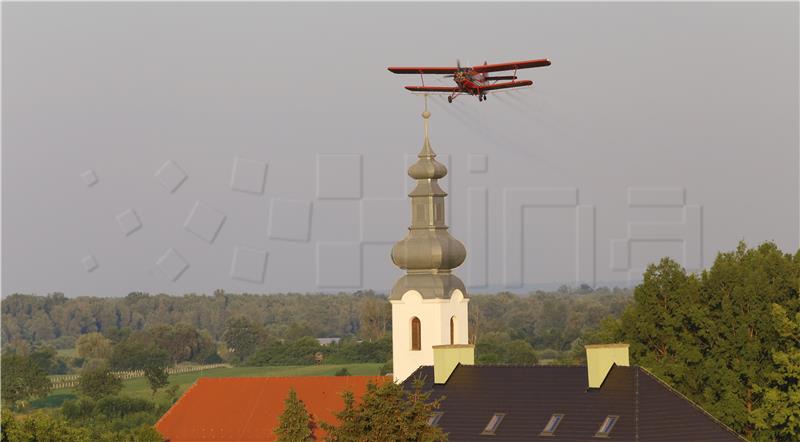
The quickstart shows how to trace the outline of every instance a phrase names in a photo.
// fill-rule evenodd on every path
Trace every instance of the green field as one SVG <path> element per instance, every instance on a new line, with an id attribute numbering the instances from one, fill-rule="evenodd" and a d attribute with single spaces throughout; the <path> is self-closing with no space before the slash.
<path id="1" fill-rule="evenodd" d="M 329 376 L 333 375 L 342 368 L 347 368 L 351 375 L 365 375 L 378 376 L 382 363 L 362 363 L 360 364 L 326 365 L 298 366 L 243 367 L 221 368 L 195 372 L 170 375 L 169 380 L 170 384 L 179 384 L 181 394 L 200 377 L 276 377 L 299 376 Z M 124 381 L 121 394 L 129 396 L 151 399 L 157 402 L 168 402 L 169 398 L 163 390 L 159 391 L 154 398 L 144 377 Z M 31 409 L 59 407 L 66 401 L 77 397 L 73 389 L 62 389 L 53 391 L 45 398 L 31 402 Z"/>

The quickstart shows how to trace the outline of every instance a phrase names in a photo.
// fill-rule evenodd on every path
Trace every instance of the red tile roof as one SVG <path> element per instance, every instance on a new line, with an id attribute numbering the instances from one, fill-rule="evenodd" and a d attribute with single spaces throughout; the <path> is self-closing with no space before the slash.
<path id="1" fill-rule="evenodd" d="M 357 399 L 363 395 L 369 382 L 380 383 L 388 381 L 388 377 L 368 376 L 321 377 L 298 377 L 222 378 L 201 378 L 184 394 L 156 424 L 157 430 L 170 442 L 223 441 L 273 441 L 276 437 L 273 432 L 284 409 L 284 403 L 290 388 L 294 388 L 299 399 L 303 401 L 318 427 L 313 431 L 319 441 L 324 433 L 319 427 L 320 422 L 336 423 L 334 414 L 343 408 L 342 392 L 352 391 Z"/>

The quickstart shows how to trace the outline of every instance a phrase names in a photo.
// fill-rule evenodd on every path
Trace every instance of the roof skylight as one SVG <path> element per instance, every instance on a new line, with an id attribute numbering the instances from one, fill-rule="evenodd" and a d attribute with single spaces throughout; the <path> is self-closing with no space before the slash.
<path id="1" fill-rule="evenodd" d="M 556 429 L 564 416 L 563 414 L 553 414 L 546 425 L 544 429 L 540 434 L 542 436 L 551 436 L 555 434 Z"/>
<path id="2" fill-rule="evenodd" d="M 431 426 L 437 426 L 439 421 L 443 415 L 443 412 L 433 412 L 429 418 L 427 423 Z"/>
<path id="3" fill-rule="evenodd" d="M 605 418 L 605 419 L 601 426 L 595 435 L 595 437 L 608 437 L 619 417 L 620 416 L 610 415 Z"/>
<path id="4" fill-rule="evenodd" d="M 495 413 L 490 420 L 481 434 L 484 435 L 494 435 L 505 415 L 505 413 Z"/>

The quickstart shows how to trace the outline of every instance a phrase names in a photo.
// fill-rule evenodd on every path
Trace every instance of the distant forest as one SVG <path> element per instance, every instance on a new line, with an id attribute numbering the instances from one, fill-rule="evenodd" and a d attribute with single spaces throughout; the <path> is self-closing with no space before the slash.
<path id="1" fill-rule="evenodd" d="M 217 290 L 211 295 L 190 294 L 179 296 L 135 292 L 121 298 L 80 297 L 68 298 L 58 292 L 44 296 L 13 294 L 2 300 L 2 341 L 4 347 L 33 346 L 45 345 L 58 349 L 74 348 L 78 336 L 94 332 L 109 336 L 120 330 L 138 331 L 166 325 L 184 324 L 208 333 L 213 340 L 222 341 L 229 320 L 243 318 L 259 326 L 269 338 L 292 341 L 304 337 L 351 337 L 364 340 L 378 340 L 391 331 L 391 308 L 387 298 L 371 291 L 333 294 L 235 294 Z M 618 317 L 630 302 L 631 292 L 627 290 L 602 288 L 594 290 L 585 286 L 576 291 L 563 287 L 556 293 L 537 292 L 526 295 L 516 295 L 508 293 L 470 295 L 470 341 L 476 342 L 485 335 L 489 338 L 524 341 L 537 350 L 567 351 L 585 331 L 597 328 L 603 319 L 610 316 Z"/>
<path id="2" fill-rule="evenodd" d="M 800 441 L 800 251 L 785 253 L 769 241 L 751 249 L 741 242 L 734 250 L 718 254 L 709 269 L 693 274 L 668 257 L 649 266 L 635 290 L 578 288 L 518 295 L 507 293 L 470 295 L 470 341 L 476 344 L 476 363 L 513 364 L 579 364 L 585 361 L 584 344 L 629 342 L 631 362 L 646 368 L 750 441 Z M 67 298 L 59 293 L 42 296 L 14 294 L 2 300 L 3 403 L 15 405 L 50 391 L 46 374 L 78 372 L 83 376 L 95 369 L 134 370 L 178 364 L 227 362 L 234 365 L 257 366 L 359 363 L 382 363 L 381 373 L 391 371 L 391 309 L 386 297 L 367 291 L 335 294 L 232 294 L 218 291 L 209 296 L 192 294 L 177 296 L 132 293 L 123 298 Z M 339 344 L 321 345 L 314 337 L 341 337 Z"/>

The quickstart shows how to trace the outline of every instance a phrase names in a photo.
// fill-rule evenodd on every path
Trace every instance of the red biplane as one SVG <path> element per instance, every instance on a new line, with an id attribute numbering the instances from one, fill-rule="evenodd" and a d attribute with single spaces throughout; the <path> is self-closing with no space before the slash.
<path id="1" fill-rule="evenodd" d="M 422 86 L 405 86 L 407 90 L 414 92 L 437 93 L 449 93 L 448 102 L 452 103 L 453 99 L 462 94 L 477 95 L 480 101 L 485 101 L 487 92 L 519 87 L 530 86 L 534 83 L 529 80 L 517 80 L 516 71 L 520 69 L 549 66 L 551 62 L 546 59 L 531 60 L 494 64 L 486 64 L 462 68 L 459 61 L 456 67 L 389 67 L 388 70 L 397 74 L 420 74 Z M 425 86 L 423 74 L 444 74 L 446 78 L 452 78 L 457 85 L 453 87 L 439 86 Z M 494 76 L 488 76 L 490 72 L 509 71 L 514 71 L 512 75 Z"/>

